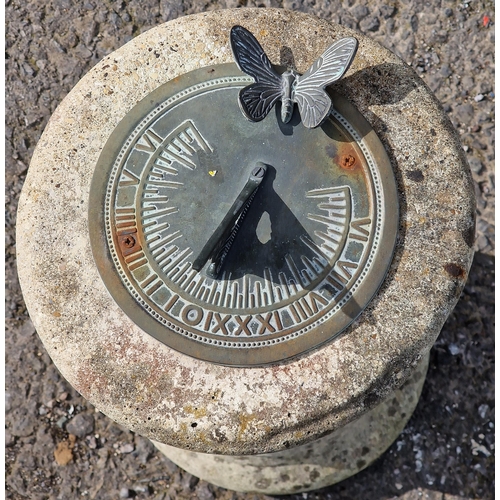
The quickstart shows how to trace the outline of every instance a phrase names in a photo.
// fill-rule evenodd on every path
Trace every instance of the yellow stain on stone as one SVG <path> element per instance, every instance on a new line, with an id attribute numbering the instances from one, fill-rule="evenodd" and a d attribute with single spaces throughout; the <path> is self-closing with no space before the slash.
<path id="1" fill-rule="evenodd" d="M 199 418 L 203 417 L 207 415 L 207 412 L 205 408 L 195 408 L 190 405 L 188 405 L 183 407 L 183 409 L 185 413 L 193 415 L 195 418 Z"/>
<path id="2" fill-rule="evenodd" d="M 238 437 L 241 437 L 245 432 L 247 428 L 249 423 L 257 417 L 253 414 L 247 414 L 249 415 L 240 414 L 239 417 L 240 428 L 238 433 Z"/>
<path id="3" fill-rule="evenodd" d="M 203 443 L 208 443 L 208 444 L 212 443 L 212 440 L 208 438 L 206 432 L 198 432 L 200 433 L 196 434 L 196 440 Z"/>

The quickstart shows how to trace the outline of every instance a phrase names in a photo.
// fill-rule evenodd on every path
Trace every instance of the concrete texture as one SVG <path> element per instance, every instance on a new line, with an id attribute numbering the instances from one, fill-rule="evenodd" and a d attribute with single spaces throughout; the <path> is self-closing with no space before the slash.
<path id="1" fill-rule="evenodd" d="M 121 5 L 87 3 L 75 6 L 62 0 L 45 4 L 8 2 L 7 17 L 8 94 L 7 101 L 7 361 L 7 489 L 9 498 L 70 498 L 82 495 L 94 498 L 117 498 L 119 494 L 142 497 L 163 497 L 232 498 L 232 493 L 213 488 L 186 475 L 153 451 L 144 439 L 117 426 L 97 412 L 60 377 L 34 333 L 34 329 L 27 316 L 15 276 L 13 228 L 18 196 L 35 143 L 55 106 L 88 68 L 121 44 L 151 26 L 178 15 L 226 6 L 226 3 L 174 4 L 132 1 Z M 492 4 L 456 5 L 450 2 L 415 5 L 411 2 L 394 6 L 356 3 L 315 5 L 306 1 L 285 5 L 310 12 L 365 32 L 401 55 L 436 93 L 460 133 L 474 175 L 479 219 L 476 246 L 478 252 L 465 293 L 432 351 L 430 374 L 418 409 L 401 438 L 381 460 L 354 479 L 322 492 L 308 494 L 308 498 L 376 498 L 426 496 L 430 498 L 490 498 L 492 494 L 492 303 L 493 222 L 492 113 L 494 98 L 492 92 Z M 70 460 L 63 465 L 55 454 L 66 442 Z M 77 428 L 79 438 L 67 436 Z"/>
<path id="2" fill-rule="evenodd" d="M 418 402 L 427 371 L 429 359 L 428 355 L 423 357 L 409 379 L 381 403 L 358 418 L 328 435 L 311 442 L 282 451 L 267 454 L 240 456 L 216 455 L 193 452 L 154 442 L 155 446 L 175 463 L 195 476 L 222 487 L 242 492 L 254 492 L 279 495 L 309 491 L 335 484 L 359 472 L 375 461 L 396 439 L 402 431 L 412 414 Z"/>

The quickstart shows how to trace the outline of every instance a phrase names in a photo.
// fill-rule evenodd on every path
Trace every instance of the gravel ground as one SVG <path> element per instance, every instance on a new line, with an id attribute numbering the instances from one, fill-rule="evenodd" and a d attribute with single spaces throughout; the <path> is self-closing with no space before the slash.
<path id="1" fill-rule="evenodd" d="M 431 364 L 420 402 L 405 431 L 386 454 L 359 475 L 324 490 L 287 497 L 293 499 L 491 499 L 494 494 L 493 410 L 494 208 L 493 140 L 494 124 L 494 1 L 343 0 L 320 1 L 310 0 L 172 0 L 83 1 L 57 0 L 37 1 L 6 0 L 7 107 L 6 122 L 6 435 L 6 496 L 10 499 L 177 499 L 262 499 L 271 497 L 231 492 L 211 485 L 188 474 L 159 454 L 147 440 L 124 429 L 97 411 L 63 380 L 45 351 L 28 316 L 16 276 L 15 257 L 15 228 L 16 206 L 33 150 L 52 112 L 74 85 L 96 62 L 137 35 L 161 23 L 182 15 L 229 7 L 281 7 L 307 12 L 363 32 L 393 51 L 415 69 L 436 94 L 460 134 L 474 176 L 477 199 L 477 226 L 476 255 L 464 293 L 431 352 Z"/>

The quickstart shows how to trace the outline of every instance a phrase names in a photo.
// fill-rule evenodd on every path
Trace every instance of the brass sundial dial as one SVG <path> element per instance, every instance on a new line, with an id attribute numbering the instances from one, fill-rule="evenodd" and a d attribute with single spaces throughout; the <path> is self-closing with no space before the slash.
<path id="1" fill-rule="evenodd" d="M 162 85 L 134 107 L 116 128 L 103 148 L 91 186 L 89 220 L 93 253 L 103 281 L 116 302 L 139 327 L 168 346 L 196 358 L 220 364 L 240 366 L 260 365 L 284 360 L 314 348 L 338 335 L 360 314 L 377 291 L 391 262 L 398 224 L 397 190 L 389 159 L 375 132 L 350 102 L 324 85 L 332 104 L 318 125 L 309 117 L 294 90 L 314 69 L 302 76 L 295 74 L 289 93 L 264 104 L 269 109 L 252 122 L 252 105 L 241 101 L 247 87 L 260 80 L 241 71 L 236 64 L 224 64 L 192 71 Z M 287 96 L 292 100 L 286 113 L 280 112 Z M 233 47 L 240 68 L 242 55 Z M 282 70 L 271 67 L 281 79 Z"/>

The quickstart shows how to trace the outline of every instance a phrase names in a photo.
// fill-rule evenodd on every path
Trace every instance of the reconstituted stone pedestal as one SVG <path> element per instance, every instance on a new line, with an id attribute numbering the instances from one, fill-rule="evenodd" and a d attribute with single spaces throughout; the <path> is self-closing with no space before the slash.
<path id="1" fill-rule="evenodd" d="M 381 403 L 356 420 L 317 440 L 285 450 L 268 454 L 241 456 L 218 455 L 192 452 L 153 441 L 154 445 L 171 460 L 185 470 L 200 478 L 222 487 L 239 491 L 272 494 L 288 494 L 316 489 L 337 483 L 357 473 L 368 466 L 382 454 L 397 438 L 410 418 L 418 402 L 427 371 L 430 356 L 426 355 L 416 368 L 409 380 Z"/>
<path id="2" fill-rule="evenodd" d="M 271 9 L 236 9 L 183 17 L 148 31 L 99 62 L 66 97 L 52 117 L 36 149 L 21 197 L 17 218 L 18 275 L 31 318 L 54 363 L 73 386 L 98 409 L 122 425 L 157 442 L 166 454 L 186 469 L 210 481 L 234 489 L 285 493 L 317 488 L 341 480 L 365 467 L 391 444 L 414 409 L 423 380 L 428 352 L 463 289 L 472 259 L 475 205 L 470 173 L 456 135 L 446 115 L 421 79 L 392 53 L 358 33 L 300 13 Z M 343 36 L 357 36 L 359 51 L 346 77 L 333 87 L 353 103 L 373 127 L 386 149 L 399 186 L 400 226 L 393 262 L 378 294 L 344 333 L 320 348 L 289 361 L 257 368 L 238 368 L 214 365 L 180 354 L 145 333 L 115 304 L 102 282 L 93 259 L 88 236 L 88 204 L 90 184 L 99 155 L 114 128 L 135 104 L 163 83 L 195 68 L 232 61 L 228 30 L 237 23 L 255 33 L 272 62 L 286 64 L 291 53 L 297 70 L 303 74 L 332 41 Z M 204 465 L 201 456 L 189 452 L 213 454 Z M 327 451 L 330 465 L 318 461 Z M 403 389 L 397 390 L 409 377 L 415 377 Z M 224 464 L 223 478 L 217 465 Z"/>

